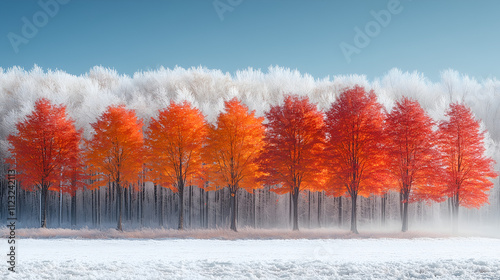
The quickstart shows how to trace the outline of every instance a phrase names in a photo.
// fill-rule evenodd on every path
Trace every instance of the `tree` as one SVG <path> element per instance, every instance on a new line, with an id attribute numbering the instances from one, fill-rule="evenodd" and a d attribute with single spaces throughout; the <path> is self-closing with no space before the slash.
<path id="1" fill-rule="evenodd" d="M 149 154 L 149 165 L 155 175 L 157 183 L 170 188 L 179 194 L 179 206 L 178 229 L 183 229 L 184 213 L 183 203 L 184 205 L 184 187 L 188 181 L 203 184 L 203 180 L 201 180 L 203 168 L 202 164 L 201 153 L 202 149 L 205 144 L 207 131 L 205 119 L 200 110 L 194 107 L 186 101 L 182 103 L 177 103 L 171 102 L 167 109 L 160 110 L 159 115 L 156 119 L 152 118 L 146 133 L 146 144 Z"/>
<path id="2" fill-rule="evenodd" d="M 61 105 L 54 105 L 47 99 L 42 98 L 36 101 L 32 113 L 16 124 L 17 135 L 9 135 L 8 140 L 11 146 L 10 150 L 11 156 L 10 163 L 14 165 L 25 188 L 32 190 L 36 188 L 41 189 L 42 203 L 42 210 L 41 227 L 45 228 L 47 225 L 47 202 L 49 190 L 58 190 L 59 186 L 64 180 L 64 174 L 73 169 L 78 163 L 80 149 L 81 131 L 77 131 L 74 124 L 74 121 L 67 116 L 65 106 Z"/>
<path id="3" fill-rule="evenodd" d="M 441 168 L 440 154 L 436 146 L 435 147 L 437 136 L 433 129 L 434 123 L 416 100 L 410 99 L 405 97 L 398 101 L 395 106 L 386 118 L 385 127 L 388 169 L 392 177 L 397 184 L 402 198 L 403 209 L 402 230 L 405 233 L 408 229 L 408 204 L 411 200 L 429 199 L 438 200 L 442 196 L 439 192 L 438 183 L 441 173 Z"/>
<path id="4" fill-rule="evenodd" d="M 451 198 L 453 219 L 453 229 L 456 231 L 458 227 L 458 218 L 459 206 L 464 206 L 468 208 L 478 208 L 488 202 L 488 192 L 494 184 L 488 179 L 497 177 L 497 173 L 493 169 L 494 160 L 485 155 L 484 139 L 486 131 L 481 130 L 480 123 L 474 116 L 470 108 L 463 104 L 455 103 L 451 103 L 449 110 L 445 113 L 448 119 L 440 122 L 438 131 L 439 135 L 439 146 L 443 154 L 445 167 L 444 178 L 445 187 L 443 189 L 443 194 Z"/>
<path id="5" fill-rule="evenodd" d="M 384 157 L 382 128 L 384 117 L 381 106 L 377 101 L 374 91 L 366 92 L 364 88 L 359 86 L 355 87 L 344 90 L 326 113 L 325 127 L 326 133 L 325 164 L 330 173 L 329 192 L 341 195 L 348 193 L 351 199 L 352 206 L 351 213 L 351 232 L 357 233 L 357 195 L 367 196 L 371 193 L 380 193 L 383 182 L 388 179 L 384 175 Z"/>
<path id="6" fill-rule="evenodd" d="M 264 128 L 262 124 L 264 118 L 255 116 L 255 111 L 249 112 L 248 107 L 242 104 L 236 97 L 232 99 L 224 102 L 224 112 L 219 114 L 217 118 L 216 125 L 209 125 L 207 145 L 204 155 L 205 161 L 209 164 L 211 185 L 216 188 L 228 186 L 230 191 L 231 219 L 231 229 L 237 232 L 236 225 L 236 212 L 237 190 L 242 189 L 250 192 L 255 188 L 259 187 L 258 179 L 259 175 L 258 168 L 258 158 L 263 148 Z"/>
<path id="7" fill-rule="evenodd" d="M 318 110 L 316 105 L 309 102 L 308 97 L 300 97 L 296 95 L 286 95 L 282 105 L 273 106 L 266 114 L 267 121 L 266 128 L 265 147 L 261 159 L 261 170 L 266 174 L 262 180 L 270 185 L 276 185 L 272 190 L 278 194 L 291 193 L 293 205 L 293 230 L 298 230 L 298 202 L 299 192 L 307 188 L 314 189 L 321 185 L 322 173 L 321 155 L 323 148 L 324 135 L 323 130 L 323 113 Z"/>
<path id="8" fill-rule="evenodd" d="M 126 187 L 136 181 L 142 169 L 143 157 L 143 148 L 142 121 L 137 118 L 134 111 L 126 109 L 123 105 L 117 106 L 113 105 L 108 107 L 106 111 L 91 125 L 94 131 L 91 139 L 86 142 L 86 152 L 87 164 L 103 178 L 97 186 L 104 186 L 106 183 L 105 176 L 109 176 L 115 184 L 117 190 L 118 212 L 117 230 L 122 230 L 122 187 Z"/>

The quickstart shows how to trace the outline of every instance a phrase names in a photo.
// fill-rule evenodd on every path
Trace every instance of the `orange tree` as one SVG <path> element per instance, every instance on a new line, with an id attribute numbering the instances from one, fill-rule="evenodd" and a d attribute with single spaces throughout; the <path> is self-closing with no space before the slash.
<path id="1" fill-rule="evenodd" d="M 325 166 L 331 173 L 328 193 L 335 193 L 342 195 L 347 192 L 351 199 L 352 206 L 351 213 L 351 231 L 357 234 L 357 195 L 367 196 L 372 193 L 381 193 L 382 182 L 387 180 L 384 176 L 384 169 L 383 126 L 384 116 L 381 105 L 377 101 L 374 91 L 366 92 L 363 87 L 355 86 L 342 92 L 326 113 L 325 126 L 326 135 Z"/>
<path id="2" fill-rule="evenodd" d="M 87 163 L 93 171 L 101 175 L 109 176 L 115 184 L 117 191 L 119 216 L 118 214 L 117 229 L 122 231 L 122 187 L 127 187 L 137 179 L 142 169 L 143 155 L 144 153 L 143 148 L 142 121 L 137 118 L 135 112 L 127 109 L 122 105 L 120 106 L 109 106 L 105 112 L 91 125 L 94 131 L 91 139 L 86 142 L 86 155 Z M 107 182 L 101 179 L 97 186 L 104 186 Z"/>
<path id="3" fill-rule="evenodd" d="M 81 131 L 77 131 L 74 125 L 74 121 L 67 117 L 66 110 L 63 105 L 53 105 L 48 99 L 40 99 L 35 102 L 34 111 L 20 122 L 16 124 L 17 134 L 8 136 L 8 140 L 11 146 L 9 150 L 12 156 L 9 161 L 16 169 L 20 180 L 27 189 L 32 190 L 37 188 L 41 190 L 42 200 L 42 210 L 41 227 L 47 227 L 47 205 L 48 191 L 53 189 L 57 190 L 62 181 L 65 174 L 77 166 L 80 155 L 80 150 L 79 145 L 81 138 Z"/>
<path id="4" fill-rule="evenodd" d="M 225 102 L 224 112 L 219 114 L 215 125 L 209 125 L 207 145 L 204 154 L 205 162 L 209 163 L 209 169 L 211 188 L 218 188 L 229 187 L 230 191 L 231 219 L 231 229 L 236 231 L 236 209 L 237 191 L 241 188 L 249 192 L 255 188 L 259 187 L 258 180 L 258 159 L 263 147 L 264 128 L 262 124 L 264 119 L 255 116 L 255 111 L 249 112 L 248 107 L 242 104 L 236 97 Z"/>
<path id="5" fill-rule="evenodd" d="M 497 177 L 497 173 L 493 169 L 494 160 L 486 156 L 484 142 L 485 131 L 481 131 L 480 122 L 476 120 L 470 108 L 463 104 L 453 103 L 446 113 L 448 119 L 440 122 L 438 131 L 439 135 L 439 145 L 444 157 L 445 171 L 443 176 L 445 185 L 443 194 L 451 198 L 453 219 L 453 228 L 457 231 L 458 221 L 458 213 L 460 205 L 470 208 L 478 208 L 488 201 L 488 192 L 494 184 L 488 179 Z"/>
<path id="6" fill-rule="evenodd" d="M 183 229 L 183 222 L 184 188 L 188 180 L 199 184 L 203 184 L 202 175 L 202 167 L 201 153 L 202 149 L 205 144 L 207 131 L 205 119 L 200 110 L 194 107 L 186 101 L 182 103 L 177 103 L 171 102 L 167 108 L 160 111 L 157 118 L 152 118 L 146 133 L 146 144 L 149 156 L 148 164 L 153 172 L 154 179 L 158 184 L 171 189 L 179 194 L 179 206 L 178 229 Z"/>
<path id="7" fill-rule="evenodd" d="M 443 196 L 439 192 L 437 187 L 441 172 L 441 168 L 440 154 L 436 146 L 435 147 L 437 136 L 433 129 L 434 123 L 417 101 L 405 97 L 397 102 L 395 106 L 387 116 L 385 124 L 385 128 L 387 153 L 387 163 L 392 179 L 397 183 L 402 199 L 403 211 L 402 232 L 408 231 L 408 204 L 410 201 L 410 197 L 415 200 L 429 199 L 438 200 Z"/>
<path id="8" fill-rule="evenodd" d="M 306 188 L 313 189 L 320 187 L 322 167 L 321 161 L 324 141 L 323 124 L 323 114 L 318 110 L 316 105 L 309 102 L 308 97 L 300 97 L 296 95 L 286 95 L 283 104 L 274 106 L 265 114 L 268 121 L 265 125 L 267 129 L 266 132 L 264 152 L 261 156 L 261 169 L 264 174 L 263 181 L 270 185 L 276 185 L 272 190 L 278 194 L 291 193 L 293 204 L 293 230 L 298 230 L 298 199 L 300 191 Z"/>

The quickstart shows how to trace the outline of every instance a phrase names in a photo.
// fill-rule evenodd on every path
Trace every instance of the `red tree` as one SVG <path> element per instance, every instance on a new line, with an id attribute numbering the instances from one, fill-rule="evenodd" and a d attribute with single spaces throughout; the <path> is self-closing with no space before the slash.
<path id="1" fill-rule="evenodd" d="M 356 86 L 342 92 L 326 114 L 325 122 L 327 142 L 325 157 L 325 165 L 331 172 L 330 188 L 329 192 L 341 195 L 347 192 L 351 199 L 352 204 L 351 217 L 351 231 L 358 234 L 356 212 L 358 195 L 367 196 L 371 193 L 380 193 L 384 180 L 384 167 L 383 132 L 383 124 L 384 116 L 382 112 L 382 107 L 377 101 L 374 91 L 366 92 L 363 87 Z"/>
<path id="2" fill-rule="evenodd" d="M 204 152 L 205 159 L 209 166 L 211 184 L 211 188 L 229 187 L 230 191 L 231 219 L 231 229 L 236 231 L 236 211 L 237 191 L 241 188 L 250 192 L 255 188 L 260 187 L 257 180 L 259 175 L 257 159 L 262 151 L 263 146 L 264 128 L 262 124 L 264 119 L 255 116 L 255 111 L 249 112 L 247 107 L 241 103 L 238 99 L 234 98 L 225 102 L 224 112 L 218 115 L 216 125 L 209 125 L 207 146 Z"/>
<path id="3" fill-rule="evenodd" d="M 498 175 L 493 169 L 494 160 L 486 156 L 484 142 L 485 131 L 481 130 L 479 121 L 475 119 L 471 109 L 462 104 L 453 103 L 445 115 L 450 119 L 439 122 L 439 145 L 444 156 L 445 172 L 444 180 L 445 182 L 444 194 L 450 198 L 452 203 L 453 223 L 454 230 L 456 230 L 458 225 L 458 213 L 460 205 L 470 208 L 478 208 L 488 201 L 488 192 L 494 184 L 488 178 L 494 178 Z"/>
<path id="4" fill-rule="evenodd" d="M 323 123 L 323 114 L 318 110 L 316 105 L 309 102 L 308 97 L 300 97 L 296 95 L 286 95 L 283 105 L 274 106 L 266 114 L 267 121 L 264 153 L 261 157 L 261 170 L 266 174 L 262 180 L 270 185 L 277 185 L 271 190 L 279 194 L 291 192 L 293 204 L 293 230 L 298 230 L 298 199 L 300 191 L 306 188 L 317 189 L 321 182 L 322 163 L 321 158 L 324 142 Z"/>
<path id="5" fill-rule="evenodd" d="M 49 190 L 58 190 L 68 172 L 77 166 L 80 152 L 79 146 L 81 138 L 81 131 L 77 131 L 74 125 L 74 121 L 67 117 L 66 110 L 63 105 L 53 105 L 48 99 L 40 99 L 35 102 L 34 111 L 22 121 L 16 124 L 17 134 L 8 136 L 8 140 L 11 145 L 10 152 L 13 155 L 9 162 L 14 165 L 25 188 L 32 190 L 35 188 L 41 189 L 42 197 L 42 212 L 41 227 L 47 227 L 47 199 Z"/>
<path id="6" fill-rule="evenodd" d="M 167 109 L 161 110 L 157 119 L 152 119 L 146 134 L 147 135 L 146 142 L 149 152 L 149 164 L 154 174 L 155 179 L 158 183 L 179 193 L 179 210 L 178 229 L 183 229 L 184 195 L 184 187 L 188 181 L 202 185 L 202 167 L 201 152 L 203 147 L 206 143 L 207 129 L 205 119 L 200 110 L 185 101 L 179 104 L 171 102 Z"/>
<path id="7" fill-rule="evenodd" d="M 143 148 L 142 121 L 138 120 L 134 111 L 126 109 L 124 106 L 110 106 L 98 119 L 92 126 L 94 133 L 91 140 L 86 141 L 86 156 L 87 162 L 93 172 L 97 172 L 100 175 L 109 176 L 116 186 L 117 192 L 119 214 L 117 224 L 117 229 L 122 231 L 122 187 L 126 187 L 136 181 L 142 169 L 143 157 L 144 153 Z M 98 186 L 105 186 L 106 180 L 101 180 Z"/>
<path id="8" fill-rule="evenodd" d="M 442 196 L 436 186 L 441 175 L 441 168 L 440 154 L 436 146 L 435 147 L 437 136 L 433 129 L 434 123 L 417 101 L 404 97 L 402 100 L 398 101 L 392 111 L 387 115 L 385 129 L 387 144 L 387 160 L 388 168 L 393 179 L 398 185 L 401 196 L 402 210 L 402 232 L 408 231 L 408 205 L 410 198 L 414 200 L 429 199 L 437 200 Z"/>

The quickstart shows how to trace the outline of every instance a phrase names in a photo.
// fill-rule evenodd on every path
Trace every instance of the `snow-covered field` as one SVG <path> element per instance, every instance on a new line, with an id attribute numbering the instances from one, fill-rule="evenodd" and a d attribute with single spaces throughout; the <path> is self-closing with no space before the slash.
<path id="1" fill-rule="evenodd" d="M 430 279 L 500 279 L 500 239 L 473 237 L 406 238 L 401 236 L 394 238 L 367 238 L 363 236 L 353 238 L 331 239 L 298 239 L 288 236 L 283 239 L 273 237 L 265 239 L 194 239 L 186 238 L 134 239 L 111 238 L 105 239 L 83 238 L 26 238 L 18 239 L 18 262 L 16 274 L 8 273 L 5 261 L 1 275 L 8 279 L 212 279 L 216 278 L 229 279 L 287 278 L 300 279 L 405 279 L 409 278 Z M 7 252 L 7 241 L 1 245 L 2 252 Z"/>

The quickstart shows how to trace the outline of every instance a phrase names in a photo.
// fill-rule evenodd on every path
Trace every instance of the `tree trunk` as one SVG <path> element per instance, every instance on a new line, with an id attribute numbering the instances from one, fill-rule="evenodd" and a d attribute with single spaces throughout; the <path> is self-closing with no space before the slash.
<path id="1" fill-rule="evenodd" d="M 293 209 L 292 210 L 293 206 L 293 192 L 290 192 L 289 195 L 289 225 L 292 225 Z"/>
<path id="2" fill-rule="evenodd" d="M 113 188 L 114 184 L 114 181 L 113 183 L 109 182 L 108 187 L 108 188 L 105 193 L 106 193 L 105 198 L 105 212 L 106 221 L 109 222 L 110 220 L 112 200 L 111 199 L 111 192 Z"/>
<path id="3" fill-rule="evenodd" d="M 116 196 L 117 191 L 117 187 L 115 182 L 113 182 L 112 187 L 112 189 L 110 189 L 109 197 L 110 201 L 109 212 L 109 220 L 111 221 L 113 221 L 118 218 L 116 217 L 117 211 L 117 194 Z"/>
<path id="4" fill-rule="evenodd" d="M 311 228 L 311 192 L 312 191 L 308 190 L 308 228 Z"/>
<path id="5" fill-rule="evenodd" d="M 338 207 L 338 226 L 339 228 L 342 227 L 343 218 L 342 217 L 342 196 L 339 196 L 338 199 L 339 200 Z"/>
<path id="6" fill-rule="evenodd" d="M 318 228 L 321 228 L 321 205 L 322 201 L 321 200 L 322 192 L 318 192 L 318 199 L 317 197 L 318 203 L 318 207 L 317 222 Z"/>
<path id="7" fill-rule="evenodd" d="M 128 190 L 126 189 L 124 189 L 124 213 L 125 215 L 124 220 L 127 221 L 128 219 L 129 207 L 129 203 Z"/>
<path id="8" fill-rule="evenodd" d="M 74 228 L 75 227 L 77 223 L 76 222 L 76 192 L 71 198 L 71 224 Z"/>
<path id="9" fill-rule="evenodd" d="M 216 213 L 220 212 L 219 208 L 218 208 L 220 203 L 219 202 L 219 191 L 221 190 L 215 190 L 214 193 L 214 199 L 213 203 L 214 213 L 214 228 L 217 228 L 219 223 L 218 214 Z M 219 214 L 220 216 L 220 213 Z"/>
<path id="10" fill-rule="evenodd" d="M 129 207 L 128 220 L 131 221 L 132 221 L 132 217 L 133 209 L 134 208 L 132 203 L 133 199 L 133 188 L 129 183 L 129 189 L 128 187 L 129 193 L 128 191 L 129 199 Z M 100 209 L 100 206 L 98 206 L 98 209 Z"/>
<path id="11" fill-rule="evenodd" d="M 293 204 L 293 229 L 294 231 L 298 231 L 299 230 L 298 223 L 298 206 L 299 188 L 297 187 L 296 186 L 293 190 L 293 196 L 292 194 Z"/>
<path id="12" fill-rule="evenodd" d="M 207 190 L 205 193 L 206 197 L 205 200 L 206 206 L 205 213 L 206 217 L 205 218 L 205 228 L 209 229 L 209 208 L 210 210 L 209 203 L 209 193 Z"/>
<path id="13" fill-rule="evenodd" d="M 230 186 L 230 206 L 231 220 L 231 224 L 230 229 L 236 232 L 237 232 L 236 223 L 236 210 L 237 188 L 233 186 Z"/>
<path id="14" fill-rule="evenodd" d="M 91 192 L 91 210 L 92 224 L 95 229 L 96 221 L 95 216 L 96 218 L 95 211 L 95 189 L 92 189 Z"/>
<path id="15" fill-rule="evenodd" d="M 193 207 L 192 202 L 193 192 L 193 188 L 192 186 L 188 186 L 188 195 L 189 193 L 188 206 L 189 216 L 188 227 L 191 228 L 192 224 L 192 209 Z"/>
<path id="16" fill-rule="evenodd" d="M 158 200 L 157 202 L 158 198 L 157 193 L 158 192 L 157 188 L 158 188 L 157 184 L 154 184 L 154 215 L 153 219 L 157 218 L 158 216 Z"/>
<path id="17" fill-rule="evenodd" d="M 458 192 L 453 196 L 452 201 L 452 214 L 453 212 L 452 229 L 454 234 L 458 233 L 458 226 L 459 208 L 459 196 Z"/>
<path id="18" fill-rule="evenodd" d="M 41 208 L 41 228 L 46 228 L 47 226 L 47 213 L 48 195 L 48 190 L 49 186 L 44 184 L 42 184 L 42 190 L 41 195 L 42 193 L 41 201 L 42 199 Z"/>
<path id="19" fill-rule="evenodd" d="M 178 185 L 179 203 L 178 224 L 178 230 L 183 230 L 184 228 L 184 204 L 183 200 L 184 196 L 184 182 L 181 180 L 179 180 Z"/>
<path id="20" fill-rule="evenodd" d="M 405 185 L 404 184 L 403 189 L 401 192 L 402 196 L 403 209 L 402 224 L 402 232 L 406 232 L 408 229 L 408 212 L 409 192 L 409 187 Z"/>
<path id="21" fill-rule="evenodd" d="M 99 187 L 97 190 L 97 219 L 98 225 L 100 228 L 101 224 L 101 196 L 100 194 L 101 192 Z"/>
<path id="22" fill-rule="evenodd" d="M 164 210 L 163 195 L 163 187 L 160 187 L 159 192 L 159 198 L 160 202 L 159 209 L 159 224 L 160 228 L 163 228 L 164 224 L 163 223 L 164 218 L 163 214 Z"/>
<path id="23" fill-rule="evenodd" d="M 231 203 L 231 199 L 227 200 L 227 196 L 226 198 L 224 194 L 223 198 L 224 204 L 224 225 L 226 225 L 226 226 L 231 223 Z M 229 187 L 229 191 L 231 195 L 231 190 Z M 225 194 L 225 189 L 223 193 Z"/>
<path id="24" fill-rule="evenodd" d="M 142 189 L 140 193 L 141 193 L 141 207 L 140 212 L 141 212 L 140 216 L 141 222 L 141 228 L 144 224 L 144 211 L 145 193 L 145 182 L 143 181 L 142 185 Z"/>
<path id="25" fill-rule="evenodd" d="M 402 228 L 402 232 L 406 232 L 408 229 L 408 202 L 406 199 L 403 204 L 403 219 Z"/>
<path id="26" fill-rule="evenodd" d="M 253 223 L 253 227 L 255 230 L 256 226 L 256 191 L 257 190 L 253 189 L 252 202 L 252 207 L 253 207 L 252 211 L 253 217 L 252 216 Z"/>
<path id="27" fill-rule="evenodd" d="M 204 213 L 203 200 L 204 196 L 203 193 L 203 189 L 201 188 L 199 188 L 199 223 L 200 221 L 199 227 L 202 228 L 203 228 L 204 224 Z"/>
<path id="28" fill-rule="evenodd" d="M 122 231 L 123 231 L 122 226 L 122 193 L 121 186 L 119 181 L 116 181 L 117 194 L 118 206 L 118 215 L 117 230 Z"/>
<path id="29" fill-rule="evenodd" d="M 59 227 L 61 227 L 62 221 L 62 201 L 63 203 L 62 198 L 63 198 L 62 189 L 60 185 L 59 200 Z"/>
<path id="30" fill-rule="evenodd" d="M 351 194 L 352 207 L 351 210 L 351 232 L 356 234 L 360 234 L 359 233 L 357 229 L 357 194 Z"/>
<path id="31" fill-rule="evenodd" d="M 239 220 L 239 205 L 237 197 L 238 197 L 237 195 L 237 191 L 236 189 L 235 194 L 234 206 L 235 218 L 235 226 Z"/>
<path id="32" fill-rule="evenodd" d="M 384 193 L 381 198 L 381 220 L 382 226 L 384 226 L 386 221 L 386 207 L 387 197 L 387 193 Z"/>
<path id="33" fill-rule="evenodd" d="M 400 200 L 399 198 L 400 213 L 400 217 L 402 221 L 403 219 L 403 192 L 404 191 L 400 190 L 400 196 L 399 194 Z"/>
<path id="34" fill-rule="evenodd" d="M 219 190 L 215 190 L 214 193 L 214 204 L 213 202 L 214 206 L 214 228 L 217 228 L 217 221 L 218 223 L 217 216 L 217 208 L 218 208 L 217 204 L 218 200 L 218 196 Z"/>
<path id="35" fill-rule="evenodd" d="M 66 223 L 69 223 L 71 226 L 71 195 L 70 198 L 69 202 L 66 202 L 65 205 L 65 211 L 66 219 Z"/>

